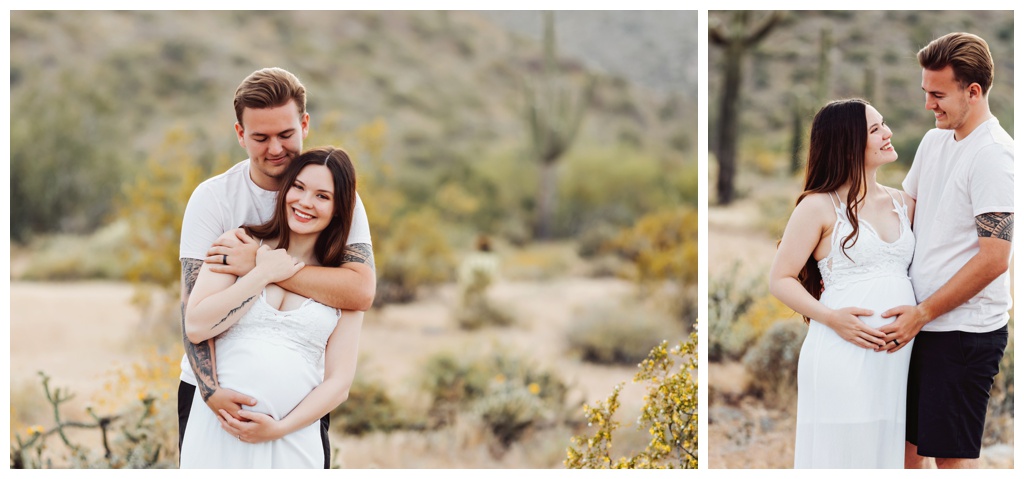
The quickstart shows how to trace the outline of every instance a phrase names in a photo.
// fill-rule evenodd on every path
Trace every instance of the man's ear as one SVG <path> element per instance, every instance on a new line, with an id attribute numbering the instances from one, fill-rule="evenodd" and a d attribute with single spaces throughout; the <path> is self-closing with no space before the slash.
<path id="1" fill-rule="evenodd" d="M 969 93 L 970 100 L 981 99 L 982 95 L 982 89 L 978 83 L 973 83 L 968 87 Z"/>
<path id="2" fill-rule="evenodd" d="M 239 142 L 240 146 L 245 147 L 244 140 L 244 127 L 240 123 L 236 122 L 234 125 L 238 142 Z"/>

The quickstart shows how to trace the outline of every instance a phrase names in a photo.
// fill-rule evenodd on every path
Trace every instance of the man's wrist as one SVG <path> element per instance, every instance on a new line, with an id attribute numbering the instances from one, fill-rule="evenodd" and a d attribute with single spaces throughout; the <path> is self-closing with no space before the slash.
<path id="1" fill-rule="evenodd" d="M 923 326 L 933 320 L 935 316 L 932 312 L 929 307 L 926 303 L 919 303 L 915 308 L 917 312 L 917 321 L 920 326 Z"/>

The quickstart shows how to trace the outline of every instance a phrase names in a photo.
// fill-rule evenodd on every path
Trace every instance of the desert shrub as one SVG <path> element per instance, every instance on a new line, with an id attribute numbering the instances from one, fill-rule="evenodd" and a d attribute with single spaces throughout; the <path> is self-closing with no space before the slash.
<path id="1" fill-rule="evenodd" d="M 588 226 L 577 236 L 578 246 L 577 251 L 580 257 L 589 259 L 609 250 L 614 239 L 618 237 L 620 229 L 606 222 L 599 222 Z"/>
<path id="2" fill-rule="evenodd" d="M 642 216 L 633 227 L 622 232 L 614 243 L 617 252 L 637 264 L 637 278 L 641 283 L 658 282 L 666 280 L 676 281 L 681 285 L 695 284 L 697 280 L 697 255 L 698 215 L 694 208 L 680 207 L 674 209 L 661 211 Z"/>
<path id="3" fill-rule="evenodd" d="M 581 148 L 570 151 L 563 160 L 559 177 L 557 209 L 556 234 L 560 236 L 575 235 L 592 225 L 604 223 L 621 228 L 632 224 L 647 213 L 663 208 L 677 205 L 676 188 L 680 171 L 687 167 L 680 162 L 666 162 L 647 155 L 633 148 Z"/>
<path id="4" fill-rule="evenodd" d="M 746 354 L 742 360 L 750 376 L 750 386 L 754 393 L 763 395 L 766 402 L 775 405 L 786 405 L 796 392 L 796 386 L 799 354 L 808 326 L 799 320 L 777 322 L 771 326 Z"/>
<path id="5" fill-rule="evenodd" d="M 648 214 L 640 218 L 634 226 L 623 231 L 613 243 L 614 252 L 636 264 L 636 280 L 644 292 L 651 293 L 662 289 L 666 283 L 670 284 L 671 294 L 667 297 L 675 299 L 671 303 L 672 311 L 686 327 L 691 326 L 697 317 L 687 315 L 687 304 L 694 304 L 695 291 L 687 287 L 697 283 L 698 270 L 698 213 L 694 207 L 681 206 Z"/>
<path id="6" fill-rule="evenodd" d="M 723 275 L 710 278 L 708 309 L 709 326 L 708 335 L 708 356 L 710 361 L 719 361 L 742 358 L 752 339 L 738 324 L 747 311 L 758 299 L 766 296 L 768 292 L 764 273 L 741 277 L 739 273 L 740 264 L 737 260 Z"/>
<path id="7" fill-rule="evenodd" d="M 428 209 L 422 209 L 394 219 L 387 225 L 373 230 L 375 258 L 378 282 L 375 303 L 379 305 L 394 302 L 407 302 L 415 300 L 418 290 L 422 287 L 450 280 L 455 268 L 454 255 L 445 237 L 436 212 Z"/>
<path id="8" fill-rule="evenodd" d="M 547 242 L 543 243 L 534 243 L 524 247 L 503 253 L 502 269 L 503 277 L 514 280 L 533 281 L 543 281 L 563 276 L 569 271 L 578 266 L 581 262 L 575 251 L 575 244 L 567 242 Z"/>
<path id="9" fill-rule="evenodd" d="M 568 331 L 567 338 L 570 348 L 580 354 L 584 360 L 602 364 L 635 364 L 648 356 L 649 351 L 661 341 L 681 336 L 683 333 L 668 317 L 635 304 L 594 303 L 585 307 Z"/>
<path id="10" fill-rule="evenodd" d="M 544 421 L 554 419 L 555 412 L 546 408 L 542 400 L 538 395 L 539 386 L 534 384 L 524 387 L 519 384 L 504 382 L 491 388 L 486 395 L 475 401 L 471 407 L 472 414 L 481 420 L 503 448 L 507 448 L 520 439 L 529 428 Z"/>
<path id="11" fill-rule="evenodd" d="M 177 411 L 175 407 L 179 357 L 151 352 L 146 358 L 125 368 L 114 371 L 111 379 L 106 382 L 103 390 L 86 409 L 89 421 L 72 421 L 65 419 L 61 408 L 63 404 L 73 399 L 74 395 L 66 388 L 51 388 L 49 377 L 40 371 L 42 386 L 54 420 L 52 426 L 35 425 L 28 428 L 24 437 L 15 430 L 11 443 L 11 468 L 48 468 L 61 467 L 84 468 L 168 468 L 177 466 Z M 102 439 L 103 452 L 94 451 L 74 441 L 67 433 L 73 429 L 97 429 Z M 57 448 L 52 444 L 59 440 Z"/>
<path id="12" fill-rule="evenodd" d="M 1012 443 L 1013 438 L 1014 402 L 1014 337 L 1013 318 L 1011 317 L 1008 330 L 1008 342 L 990 393 L 983 442 L 986 446 L 998 443 Z"/>
<path id="13" fill-rule="evenodd" d="M 554 372 L 542 369 L 517 354 L 500 350 L 489 354 L 457 354 L 453 352 L 441 352 L 426 359 L 423 375 L 423 386 L 431 400 L 428 414 L 431 425 L 438 427 L 451 424 L 460 411 L 467 411 L 478 417 L 499 442 L 506 447 L 519 438 L 528 430 L 565 416 L 564 403 L 569 388 Z"/>
<path id="14" fill-rule="evenodd" d="M 163 303 L 175 306 L 159 314 L 146 314 L 154 321 L 164 324 L 180 324 L 178 320 L 167 321 L 166 315 L 180 315 L 179 304 L 181 269 L 178 259 L 183 214 L 192 192 L 199 183 L 213 174 L 227 169 L 229 160 L 224 156 L 209 168 L 203 167 L 190 149 L 194 138 L 179 128 L 167 133 L 162 143 L 145 162 L 134 181 L 125 185 L 116 210 L 117 219 L 128 224 L 128 232 L 125 243 L 115 250 L 125 268 L 125 277 L 136 286 L 133 302 L 145 311 L 158 301 L 153 295 L 162 295 Z"/>
<path id="15" fill-rule="evenodd" d="M 13 84 L 10 98 L 12 111 L 22 112 L 10 128 L 10 202 L 17 207 L 10 209 L 10 235 L 13 240 L 24 241 L 36 234 L 57 233 L 80 234 L 90 232 L 107 221 L 122 180 L 131 177 L 134 166 L 123 141 L 97 141 L 98 138 L 129 138 L 134 126 L 124 114 L 120 91 L 106 86 L 112 78 L 92 61 L 73 70 L 60 68 L 55 60 L 45 71 L 29 68 L 20 69 L 26 76 L 15 89 Z M 24 53 L 12 55 L 12 67 L 32 63 Z"/>
<path id="16" fill-rule="evenodd" d="M 381 431 L 386 432 L 406 428 L 417 428 L 423 426 L 414 424 L 406 417 L 406 412 L 401 408 L 399 403 L 393 400 L 385 386 L 381 383 L 364 378 L 365 375 L 357 374 L 349 392 L 348 399 L 330 413 L 331 425 L 332 429 L 343 431 L 344 433 L 359 436 L 370 432 Z"/>
<path id="17" fill-rule="evenodd" d="M 647 358 L 638 366 L 639 370 L 632 381 L 645 384 L 647 389 L 641 414 L 636 423 L 638 429 L 648 428 L 650 441 L 644 451 L 613 460 L 611 453 L 613 434 L 620 424 L 612 418 L 619 405 L 618 397 L 621 385 L 617 386 L 608 399 L 593 406 L 584 405 L 584 412 L 589 426 L 597 425 L 597 431 L 590 437 L 583 435 L 571 437 L 572 445 L 567 448 L 566 468 L 666 468 L 697 469 L 698 443 L 697 385 L 694 376 L 698 366 L 697 349 L 697 335 L 694 331 L 686 342 L 680 340 L 677 346 L 669 350 L 666 341 L 651 350 Z"/>
<path id="18" fill-rule="evenodd" d="M 473 330 L 488 326 L 507 326 L 513 324 L 513 317 L 504 309 L 495 305 L 488 294 L 488 290 L 497 278 L 498 272 L 498 258 L 488 251 L 477 251 L 467 257 L 460 266 L 458 276 L 459 302 L 454 315 L 455 321 L 461 329 Z"/>
<path id="19" fill-rule="evenodd" d="M 126 277 L 125 264 L 120 257 L 120 249 L 129 233 L 128 223 L 120 221 L 101 227 L 91 234 L 85 236 L 60 234 L 49 236 L 37 236 L 31 241 L 26 250 L 29 258 L 20 279 L 33 280 L 84 280 L 93 279 L 120 280 Z"/>

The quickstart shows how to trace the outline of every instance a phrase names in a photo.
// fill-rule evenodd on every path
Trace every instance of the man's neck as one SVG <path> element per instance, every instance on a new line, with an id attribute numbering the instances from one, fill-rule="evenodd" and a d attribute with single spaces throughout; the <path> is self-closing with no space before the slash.
<path id="1" fill-rule="evenodd" d="M 961 141 L 967 137 L 982 124 L 994 117 L 989 110 L 986 99 L 986 102 L 979 106 L 977 111 L 972 113 L 967 122 L 954 130 L 954 141 Z"/>
<path id="2" fill-rule="evenodd" d="M 257 172 L 250 163 L 248 173 L 251 180 L 256 186 L 263 190 L 276 192 L 279 188 L 279 182 L 276 178 L 268 177 Z"/>

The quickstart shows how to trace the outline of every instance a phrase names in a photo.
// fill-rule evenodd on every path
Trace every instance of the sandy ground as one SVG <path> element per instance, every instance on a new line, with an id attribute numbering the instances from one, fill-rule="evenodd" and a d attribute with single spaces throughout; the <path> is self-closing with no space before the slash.
<path id="1" fill-rule="evenodd" d="M 567 351 L 565 332 L 575 318 L 574 312 L 589 303 L 627 297 L 633 291 L 631 283 L 615 279 L 566 278 L 540 282 L 501 282 L 492 290 L 495 303 L 506 306 L 519 321 L 514 327 L 470 332 L 460 331 L 450 319 L 450 308 L 456 293 L 453 284 L 427 291 L 416 303 L 389 306 L 367 312 L 360 343 L 361 359 L 359 372 L 388 385 L 396 398 L 417 394 L 417 372 L 426 357 L 439 350 L 486 350 L 502 346 L 526 354 L 542 367 L 558 370 L 574 392 L 571 401 L 605 399 L 617 383 L 626 383 L 618 416 L 627 427 L 636 420 L 644 390 L 631 382 L 635 366 L 597 366 L 580 361 Z M 96 282 L 56 283 L 37 283 L 14 281 L 11 285 L 11 388 L 39 387 L 38 370 L 51 376 L 53 385 L 69 388 L 79 396 L 64 408 L 72 419 L 83 410 L 81 406 L 100 388 L 112 370 L 137 360 L 146 348 L 139 343 L 140 313 L 129 303 L 133 290 L 129 284 Z M 384 442 L 393 446 L 413 440 L 394 435 L 386 438 L 370 436 L 364 439 L 336 438 L 334 444 L 343 446 L 343 464 L 347 467 L 395 467 L 374 445 Z M 551 459 L 554 466 L 564 460 L 564 445 L 555 445 L 547 448 L 559 454 Z M 460 467 L 457 463 L 441 462 L 425 467 Z M 459 454 L 457 443 L 450 452 L 453 457 Z M 567 445 L 571 433 L 560 434 Z M 53 420 L 43 413 L 43 424 Z M 423 453 L 436 454 L 436 450 L 423 449 Z M 481 451 L 479 461 L 487 460 Z"/>

